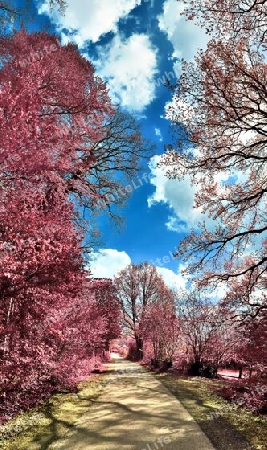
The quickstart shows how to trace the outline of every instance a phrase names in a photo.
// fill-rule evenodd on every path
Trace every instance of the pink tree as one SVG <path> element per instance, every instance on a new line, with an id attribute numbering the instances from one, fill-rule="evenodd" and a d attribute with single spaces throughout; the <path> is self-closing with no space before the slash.
<path id="1" fill-rule="evenodd" d="M 161 297 L 161 293 L 166 289 L 163 279 L 157 272 L 156 267 L 146 263 L 135 264 L 129 265 L 119 273 L 114 282 L 116 290 L 116 294 L 120 301 L 122 310 L 123 320 L 123 326 L 132 336 L 135 340 L 136 350 L 139 351 L 139 358 L 142 359 L 143 355 L 143 339 L 142 322 L 146 309 Z"/>
<path id="2" fill-rule="evenodd" d="M 112 204 L 123 204 L 129 195 L 123 187 L 128 179 L 134 177 L 138 172 L 140 156 L 147 154 L 151 146 L 142 138 L 140 128 L 132 117 L 112 106 L 105 83 L 95 75 L 93 65 L 81 56 L 74 45 L 61 46 L 57 38 L 44 33 L 37 33 L 30 35 L 22 30 L 13 36 L 0 40 L 0 54 L 6 62 L 2 70 L 2 79 L 5 80 L 3 94 L 11 99 L 3 111 L 3 126 L 12 133 L 14 128 L 9 119 L 11 115 L 16 122 L 13 107 L 19 108 L 20 122 L 18 133 L 13 136 L 12 148 L 14 153 L 16 139 L 26 139 L 25 131 L 28 130 L 27 142 L 22 142 L 20 153 L 15 153 L 16 158 L 22 157 L 24 146 L 31 145 L 33 154 L 38 151 L 43 162 L 42 170 L 49 163 L 51 171 L 55 167 L 67 192 L 79 203 L 93 211 L 106 209 L 112 215 Z M 10 146 L 9 133 L 4 139 L 9 142 L 6 152 L 10 154 Z"/>
<path id="3" fill-rule="evenodd" d="M 235 339 L 235 334 L 231 319 L 231 311 L 219 304 L 215 304 L 206 297 L 204 292 L 193 290 L 179 293 L 176 304 L 180 335 L 179 340 L 184 344 L 180 346 L 182 349 L 182 359 L 186 359 L 190 373 L 194 375 L 199 375 L 216 376 L 219 364 L 229 360 L 234 353 Z M 176 356 L 179 358 L 179 348 Z M 186 347 L 186 352 L 183 348 Z"/>
<path id="4" fill-rule="evenodd" d="M 265 66 L 261 56 L 247 47 L 245 42 L 221 42 L 211 41 L 206 51 L 199 54 L 195 63 L 184 64 L 184 68 L 170 114 L 175 124 L 183 123 L 187 131 L 188 141 L 184 143 L 184 151 L 171 151 L 163 157 L 162 164 L 167 165 L 169 175 L 179 178 L 189 174 L 193 182 L 198 184 L 198 191 L 195 197 L 195 206 L 208 213 L 215 222 L 211 229 L 204 222 L 200 228 L 201 233 L 193 232 L 184 240 L 179 250 L 179 254 L 185 256 L 190 263 L 189 272 L 202 275 L 202 283 L 208 285 L 217 281 L 226 281 L 246 275 L 252 276 L 253 271 L 266 271 L 265 240 L 266 223 L 264 219 L 265 201 L 265 157 L 264 153 L 265 139 L 264 123 L 265 119 L 265 88 L 262 82 L 266 74 Z M 238 182 L 222 185 L 217 174 L 226 173 L 234 175 L 245 171 L 246 176 Z M 240 257 L 249 245 L 255 248 L 248 259 Z M 192 150 L 192 144 L 196 145 L 197 151 Z M 263 245 L 257 245 L 260 238 Z"/>
<path id="5" fill-rule="evenodd" d="M 108 353 L 110 349 L 110 344 L 112 340 L 119 338 L 121 333 L 121 321 L 122 317 L 121 304 L 119 300 L 116 295 L 115 287 L 111 279 L 100 278 L 93 278 L 89 279 L 86 285 L 88 290 L 93 297 L 95 301 L 97 307 L 98 313 L 101 317 L 105 324 L 104 330 L 101 334 L 104 344 L 101 348 L 101 350 L 105 349 Z"/>
<path id="6" fill-rule="evenodd" d="M 88 196 L 95 202 L 101 197 L 93 182 L 89 183 L 89 174 L 99 155 L 94 150 L 96 145 L 106 134 L 105 124 L 114 114 L 105 85 L 99 78 L 95 77 L 92 65 L 82 57 L 74 46 L 61 47 L 56 38 L 41 33 L 29 36 L 24 30 L 0 41 L 0 52 L 4 62 L 1 70 L 0 107 L 0 199 L 0 246 L 1 262 L 0 275 L 1 297 L 0 336 L 2 364 L 1 368 L 2 398 L 7 417 L 22 407 L 27 407 L 56 387 L 72 383 L 74 374 L 70 374 L 69 367 L 70 360 L 75 367 L 81 359 L 91 358 L 94 354 L 93 348 L 104 348 L 108 333 L 112 334 L 111 319 L 94 297 L 85 293 L 82 248 L 83 237 L 77 226 L 77 212 L 73 200 Z M 42 54 L 37 54 L 40 48 L 51 49 Z M 35 55 L 30 61 L 26 60 L 28 54 Z M 100 166 L 106 163 L 98 159 Z"/>
<path id="7" fill-rule="evenodd" d="M 266 62 L 263 52 L 266 48 L 266 2 L 259 0 L 229 0 L 215 1 L 185 0 L 185 14 L 188 20 L 195 20 L 202 25 L 211 36 L 206 50 L 199 52 L 192 63 L 183 62 L 181 76 L 176 86 L 173 104 L 167 113 L 175 126 L 179 127 L 179 137 L 176 150 L 165 153 L 162 162 L 170 177 L 181 178 L 188 174 L 196 187 L 195 204 L 213 220 L 213 225 L 209 227 L 205 222 L 201 223 L 198 230 L 191 232 L 183 241 L 178 252 L 188 263 L 188 272 L 194 275 L 198 286 L 215 286 L 223 282 L 229 290 L 223 304 L 226 309 L 233 308 L 233 318 L 243 321 L 244 345 L 238 359 L 246 365 L 248 342 L 253 340 L 253 346 L 258 349 L 257 340 L 261 342 L 260 333 L 252 332 L 252 318 L 256 327 L 264 333 L 266 309 L 266 210 L 266 86 L 267 79 Z M 266 357 L 258 350 L 259 360 Z"/>
<path id="8" fill-rule="evenodd" d="M 51 329 L 51 324 L 46 322 L 47 316 L 52 313 L 57 316 L 79 293 L 82 276 L 81 267 L 80 239 L 71 220 L 73 208 L 67 203 L 63 203 L 59 197 L 54 197 L 52 202 L 47 203 L 45 192 L 36 190 L 36 185 L 33 181 L 33 186 L 20 180 L 15 180 L 12 189 L 3 191 L 1 207 L 1 267 L 0 274 L 1 296 L 1 325 L 0 337 L 2 362 L 1 371 L 4 397 L 17 397 L 12 407 L 26 405 L 40 396 L 45 395 L 49 389 L 46 381 L 52 376 L 56 364 L 61 323 Z"/>
<path id="9" fill-rule="evenodd" d="M 215 0 L 192 0 L 184 0 L 186 6 L 184 15 L 185 14 L 189 20 L 195 20 L 205 28 L 206 32 L 220 38 L 226 35 L 233 37 L 237 40 L 241 38 L 251 39 L 254 44 L 261 45 L 266 48 L 266 44 L 267 12 L 265 0 L 222 0 L 219 2 Z"/>
<path id="10" fill-rule="evenodd" d="M 153 348 L 152 359 L 155 360 L 157 365 L 163 362 L 171 364 L 178 344 L 179 327 L 176 316 L 175 305 L 175 297 L 172 291 L 163 284 L 162 284 L 159 298 L 154 301 L 146 307 L 141 324 L 141 329 L 146 349 L 149 343 Z M 144 354 L 146 360 L 148 355 Z"/>

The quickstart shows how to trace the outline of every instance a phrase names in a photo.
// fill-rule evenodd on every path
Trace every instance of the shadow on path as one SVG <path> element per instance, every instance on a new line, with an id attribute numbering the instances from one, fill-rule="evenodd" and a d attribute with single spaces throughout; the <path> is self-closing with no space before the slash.
<path id="1" fill-rule="evenodd" d="M 77 422 L 74 427 L 68 427 L 68 424 L 64 423 L 68 430 L 65 437 L 53 442 L 51 441 L 41 450 L 57 450 L 61 449 L 68 450 L 116 450 L 120 449 L 127 450 L 157 450 L 166 448 L 166 450 L 214 450 L 213 446 L 190 415 L 176 398 L 152 375 L 139 365 L 123 360 L 116 360 L 115 365 L 115 371 L 106 382 L 106 386 L 102 395 L 93 401 L 92 405 Z M 56 434 L 57 427 L 61 425 L 60 421 L 55 421 L 54 425 Z"/>

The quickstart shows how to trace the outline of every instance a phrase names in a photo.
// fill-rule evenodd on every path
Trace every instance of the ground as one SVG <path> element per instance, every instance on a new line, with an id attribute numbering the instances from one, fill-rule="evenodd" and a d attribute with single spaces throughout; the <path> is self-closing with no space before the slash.
<path id="1" fill-rule="evenodd" d="M 216 395 L 210 387 L 221 382 L 217 380 L 210 380 L 197 377 L 182 377 L 171 374 L 160 374 L 156 375 L 160 380 L 183 405 L 193 417 L 213 444 L 216 450 L 266 450 L 267 434 L 267 422 L 266 418 L 257 416 L 250 412 L 231 403 Z"/>
<path id="2" fill-rule="evenodd" d="M 61 393 L 53 396 L 48 401 L 31 412 L 23 414 L 0 429 L 9 438 L 0 442 L 0 448 L 4 450 L 77 450 L 81 449 L 104 450 L 165 450 L 244 450 L 253 449 L 260 450 L 265 449 L 264 423 L 253 422 L 252 414 L 248 418 L 254 431 L 253 440 L 249 439 L 254 445 L 249 445 L 242 428 L 234 429 L 225 417 L 229 412 L 213 393 L 211 398 L 204 380 L 188 380 L 170 375 L 154 375 L 140 365 L 117 358 L 114 363 L 107 365 L 105 374 L 91 377 L 81 385 L 78 394 Z M 11 438 L 12 425 L 18 437 Z M 238 411 L 233 411 L 234 417 L 243 417 Z M 219 408 L 219 414 L 214 414 Z M 259 438 L 257 442 L 256 434 Z"/>
<path id="3" fill-rule="evenodd" d="M 125 450 L 155 450 L 164 447 L 169 450 L 214 450 L 214 448 L 192 417 L 175 397 L 156 379 L 147 371 L 139 365 L 123 360 L 117 360 L 115 364 L 116 373 L 107 382 L 108 390 L 95 401 L 93 407 L 78 421 L 73 429 L 66 434 L 65 438 L 59 440 L 50 446 L 51 450 L 65 449 L 76 450 L 86 449 L 99 450 L 117 450 L 121 447 Z"/>

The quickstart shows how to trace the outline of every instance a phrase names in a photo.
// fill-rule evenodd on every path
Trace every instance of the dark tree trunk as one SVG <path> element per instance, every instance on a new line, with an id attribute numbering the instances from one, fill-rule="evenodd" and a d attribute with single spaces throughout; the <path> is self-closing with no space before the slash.
<path id="1" fill-rule="evenodd" d="M 203 367 L 203 365 L 201 361 L 200 355 L 196 354 L 195 355 L 194 360 L 192 361 L 190 366 L 189 367 L 188 374 L 192 376 L 201 376 Z"/>
<path id="2" fill-rule="evenodd" d="M 143 340 L 140 336 L 136 335 L 135 336 L 136 347 L 138 359 L 141 360 L 143 357 Z"/>

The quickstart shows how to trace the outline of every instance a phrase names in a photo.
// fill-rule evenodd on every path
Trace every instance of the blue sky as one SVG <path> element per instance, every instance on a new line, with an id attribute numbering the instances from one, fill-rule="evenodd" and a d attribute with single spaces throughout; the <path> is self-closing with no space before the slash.
<path id="1" fill-rule="evenodd" d="M 165 146 L 171 143 L 170 121 L 165 117 L 165 107 L 172 101 L 171 92 L 163 85 L 167 75 L 173 83 L 179 74 L 180 59 L 192 60 L 199 47 L 204 48 L 208 39 L 203 31 L 191 22 L 186 22 L 180 14 L 183 10 L 183 2 L 174 0 L 67 0 L 68 5 L 64 16 L 50 12 L 47 1 L 32 1 L 31 5 L 33 20 L 29 26 L 33 30 L 45 29 L 58 35 L 63 44 L 70 40 L 77 44 L 81 53 L 93 63 L 97 72 L 107 83 L 114 101 L 119 102 L 122 108 L 135 115 L 141 123 L 144 135 L 156 145 L 155 155 L 145 165 L 140 177 L 145 176 L 142 186 L 133 189 L 131 197 L 121 212 L 125 219 L 124 227 L 118 231 L 107 217 L 100 217 L 101 244 L 92 255 L 91 269 L 94 276 L 111 277 L 131 262 L 137 263 L 145 260 L 158 266 L 159 270 L 169 285 L 185 286 L 185 279 L 181 276 L 182 262 L 172 258 L 172 253 L 189 230 L 196 227 L 202 215 L 193 208 L 194 189 L 188 179 L 181 181 L 166 179 L 162 169 L 156 167 Z M 17 2 L 21 7 L 24 1 Z M 132 181 L 139 185 L 137 179 Z"/>

